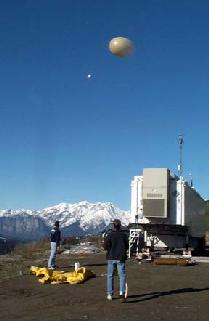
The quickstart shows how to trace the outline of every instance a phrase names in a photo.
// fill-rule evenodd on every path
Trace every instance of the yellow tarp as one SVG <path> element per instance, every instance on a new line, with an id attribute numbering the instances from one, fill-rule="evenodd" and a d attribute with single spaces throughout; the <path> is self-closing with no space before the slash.
<path id="1" fill-rule="evenodd" d="M 31 274 L 35 275 L 35 276 L 39 277 L 39 282 L 44 284 L 46 283 L 57 284 L 61 284 L 65 283 L 72 284 L 82 283 L 92 277 L 95 277 L 95 274 L 91 271 L 83 267 L 81 267 L 76 271 L 71 272 L 57 271 L 51 270 L 47 268 L 43 268 L 34 266 L 31 266 L 30 270 Z"/>

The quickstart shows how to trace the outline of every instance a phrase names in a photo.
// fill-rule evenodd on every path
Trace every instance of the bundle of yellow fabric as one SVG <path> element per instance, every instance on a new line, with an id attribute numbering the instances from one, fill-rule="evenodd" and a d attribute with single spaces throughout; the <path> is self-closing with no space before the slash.
<path id="1" fill-rule="evenodd" d="M 30 270 L 31 274 L 35 275 L 39 278 L 39 282 L 45 284 L 45 283 L 58 284 L 68 283 L 69 284 L 75 284 L 82 283 L 91 278 L 96 276 L 93 272 L 83 267 L 81 267 L 76 271 L 70 272 L 58 271 L 54 271 L 47 268 L 43 268 L 34 266 L 31 266 Z"/>

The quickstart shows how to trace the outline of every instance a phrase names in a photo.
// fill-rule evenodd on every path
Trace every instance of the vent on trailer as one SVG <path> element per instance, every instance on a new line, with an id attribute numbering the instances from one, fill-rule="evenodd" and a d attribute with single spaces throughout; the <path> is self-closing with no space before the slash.
<path id="1" fill-rule="evenodd" d="M 143 215 L 146 217 L 150 217 L 167 218 L 168 214 L 168 209 L 169 187 L 169 176 L 170 174 L 168 168 L 147 168 L 143 170 Z"/>

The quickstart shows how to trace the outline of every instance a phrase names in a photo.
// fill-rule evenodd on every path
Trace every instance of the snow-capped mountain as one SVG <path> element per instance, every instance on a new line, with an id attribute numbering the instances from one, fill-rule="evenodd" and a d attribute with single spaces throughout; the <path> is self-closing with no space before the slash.
<path id="1" fill-rule="evenodd" d="M 59 220 L 63 235 L 76 235 L 97 234 L 103 230 L 109 225 L 112 219 L 119 218 L 123 225 L 128 225 L 130 221 L 130 212 L 121 210 L 110 203 L 90 203 L 86 201 L 73 204 L 63 203 L 37 211 L 27 210 L 4 210 L 0 211 L 0 234 L 1 234 L 7 237 L 21 239 L 35 239 L 48 235 L 50 226 L 57 220 Z"/>

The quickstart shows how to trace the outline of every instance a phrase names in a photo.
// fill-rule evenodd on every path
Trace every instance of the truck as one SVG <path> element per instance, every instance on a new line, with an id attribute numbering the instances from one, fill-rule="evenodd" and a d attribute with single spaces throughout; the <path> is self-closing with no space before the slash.
<path id="1" fill-rule="evenodd" d="M 182 176 L 178 177 L 167 168 L 144 168 L 142 175 L 134 177 L 131 183 L 131 222 L 129 226 L 130 235 L 129 240 L 129 256 L 137 253 L 145 248 L 153 250 L 163 250 L 186 249 L 191 248 L 192 250 L 204 248 L 205 231 L 206 233 L 205 218 L 206 202 L 190 183 L 184 180 Z"/>

